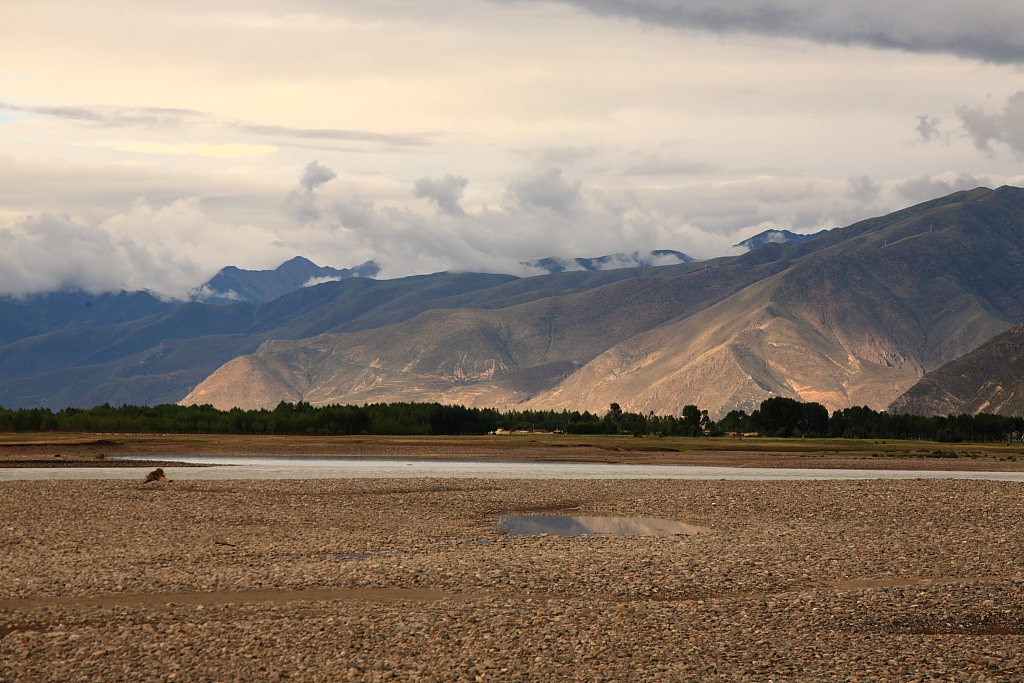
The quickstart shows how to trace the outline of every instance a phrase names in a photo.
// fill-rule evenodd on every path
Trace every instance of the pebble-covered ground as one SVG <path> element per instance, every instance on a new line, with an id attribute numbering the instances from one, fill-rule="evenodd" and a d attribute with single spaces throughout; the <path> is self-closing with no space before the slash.
<path id="1" fill-rule="evenodd" d="M 1024 484 L 941 480 L 818 482 L 373 480 L 309 481 L 140 482 L 108 481 L 12 482 L 0 484 L 0 681 L 1007 681 L 1024 681 Z M 663 537 L 509 537 L 494 530 L 494 516 L 519 512 L 660 517 L 705 526 L 708 534 Z"/>

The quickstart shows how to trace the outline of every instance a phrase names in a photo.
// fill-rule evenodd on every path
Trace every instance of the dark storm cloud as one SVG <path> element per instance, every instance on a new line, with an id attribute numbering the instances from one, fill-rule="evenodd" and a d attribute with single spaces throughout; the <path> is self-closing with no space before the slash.
<path id="1" fill-rule="evenodd" d="M 798 38 L 833 44 L 853 44 L 923 53 L 945 53 L 1003 63 L 1024 62 L 1024 4 L 1016 0 L 998 0 L 980 5 L 970 0 L 905 0 L 899 3 L 879 0 L 839 1 L 833 0 L 637 0 L 558 0 L 598 15 L 632 19 L 642 22 L 671 28 L 705 30 L 718 33 L 738 32 L 770 36 Z M 540 0 L 498 0 L 504 2 L 527 2 Z"/>
<path id="2" fill-rule="evenodd" d="M 414 189 L 414 196 L 432 200 L 442 212 L 454 216 L 464 215 L 464 211 L 459 203 L 463 192 L 468 182 L 466 178 L 459 176 L 447 175 L 442 178 L 436 178 L 424 177 L 417 180 Z"/>

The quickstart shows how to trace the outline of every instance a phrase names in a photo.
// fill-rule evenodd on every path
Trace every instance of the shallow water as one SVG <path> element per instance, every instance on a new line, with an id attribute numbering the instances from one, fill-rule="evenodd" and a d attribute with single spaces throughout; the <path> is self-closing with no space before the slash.
<path id="1" fill-rule="evenodd" d="M 968 479 L 1024 482 L 1024 472 L 960 472 L 938 471 L 715 467 L 675 465 L 652 465 L 540 462 L 510 462 L 340 457 L 316 457 L 178 456 L 162 455 L 158 456 L 126 456 L 122 459 L 184 462 L 215 465 L 210 467 L 163 467 L 166 476 L 173 480 L 368 478 L 420 478 L 561 479 L 673 479 L 766 481 L 774 480 L 954 479 Z M 143 479 L 151 468 L 118 468 L 84 467 L 80 468 L 0 468 L 0 480 L 113 479 Z"/>
<path id="2" fill-rule="evenodd" d="M 656 536 L 689 535 L 710 532 L 707 528 L 659 518 L 608 516 L 531 515 L 503 515 L 496 518 L 496 528 L 511 535 L 528 535 L 571 536 L 594 535 L 619 536 Z"/>

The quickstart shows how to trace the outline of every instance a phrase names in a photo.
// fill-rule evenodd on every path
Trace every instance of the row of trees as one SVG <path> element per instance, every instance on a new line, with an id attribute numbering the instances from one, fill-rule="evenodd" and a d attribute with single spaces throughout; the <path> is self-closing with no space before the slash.
<path id="1" fill-rule="evenodd" d="M 787 437 L 805 437 L 927 440 L 945 442 L 993 442 L 1020 438 L 1024 433 L 1024 418 L 983 413 L 975 415 L 922 416 L 903 414 L 891 414 L 866 407 L 851 407 L 829 414 L 825 407 L 815 402 L 803 403 L 790 398 L 774 397 L 761 402 L 759 409 L 749 415 L 742 411 L 731 411 L 715 425 L 715 432 L 757 432 L 764 436 Z"/>
<path id="2" fill-rule="evenodd" d="M 615 402 L 604 415 L 574 411 L 507 411 L 425 403 L 311 406 L 307 403 L 281 403 L 272 410 L 219 410 L 209 405 L 99 406 L 89 409 L 70 408 L 56 412 L 43 408 L 9 410 L 0 408 L 0 431 L 62 431 L 91 432 L 271 434 L 345 435 L 368 434 L 395 435 L 438 435 L 483 434 L 500 429 L 511 431 L 524 430 L 560 431 L 572 434 L 631 434 L 639 436 L 693 436 L 750 433 L 776 437 L 815 437 L 889 439 L 916 439 L 940 441 L 1002 441 L 1024 435 L 1024 418 L 988 414 L 927 417 L 889 414 L 864 407 L 853 407 L 831 413 L 819 404 L 778 397 L 764 400 L 754 412 L 732 411 L 715 423 L 706 412 L 693 405 L 685 406 L 678 417 L 626 412 Z"/>
<path id="3" fill-rule="evenodd" d="M 438 435 L 483 434 L 500 429 L 510 431 L 524 430 L 559 431 L 574 434 L 623 434 L 681 436 L 701 435 L 709 424 L 707 412 L 688 405 L 680 417 L 647 415 L 625 412 L 615 403 L 605 415 L 575 411 L 500 411 L 432 403 L 407 403 L 313 406 L 307 403 L 282 403 L 272 410 L 219 410 L 209 405 L 187 406 L 168 404 L 153 406 L 126 405 L 115 407 L 106 404 L 89 409 L 70 408 L 56 412 L 43 408 L 9 410 L 0 408 L 0 431 L 63 431 L 86 432 L 352 435 L 359 434 L 404 435 Z"/>

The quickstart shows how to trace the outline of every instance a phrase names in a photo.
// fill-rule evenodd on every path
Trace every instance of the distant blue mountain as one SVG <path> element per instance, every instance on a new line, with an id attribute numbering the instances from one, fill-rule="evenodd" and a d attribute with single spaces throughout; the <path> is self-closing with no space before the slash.
<path id="1" fill-rule="evenodd" d="M 556 273 L 568 271 L 599 271 L 626 268 L 645 267 L 693 262 L 695 259 L 681 252 L 673 250 L 660 249 L 645 253 L 635 252 L 629 254 L 621 253 L 589 258 L 574 258 L 548 257 L 522 262 L 526 266 L 539 269 L 548 273 Z"/>
<path id="2" fill-rule="evenodd" d="M 119 324 L 167 311 L 176 305 L 158 299 L 147 292 L 142 291 L 94 294 L 76 290 L 35 294 L 19 298 L 9 297 L 0 297 L 0 346 L 19 339 L 70 328 L 94 328 Z"/>
<path id="3" fill-rule="evenodd" d="M 788 230 L 783 230 L 769 229 L 740 242 L 734 246 L 734 248 L 745 247 L 749 250 L 771 243 L 798 243 L 810 240 L 829 232 L 827 229 L 811 234 L 805 234 L 795 233 Z"/>
<path id="4" fill-rule="evenodd" d="M 304 257 L 298 256 L 271 270 L 246 270 L 231 266 L 221 269 L 215 276 L 192 292 L 192 299 L 206 303 L 267 303 L 303 287 L 324 282 L 345 280 L 354 277 L 375 277 L 380 269 L 378 264 L 372 260 L 351 268 L 338 269 L 319 266 Z"/>

